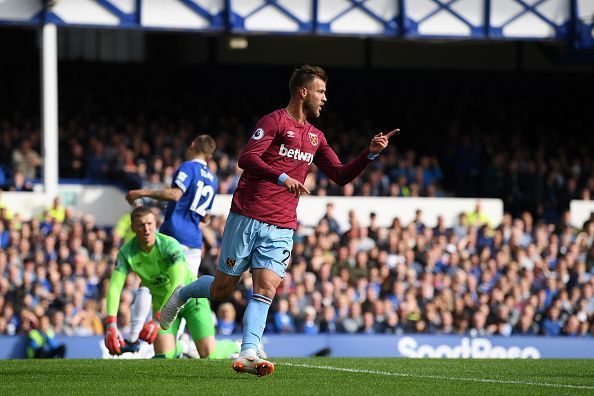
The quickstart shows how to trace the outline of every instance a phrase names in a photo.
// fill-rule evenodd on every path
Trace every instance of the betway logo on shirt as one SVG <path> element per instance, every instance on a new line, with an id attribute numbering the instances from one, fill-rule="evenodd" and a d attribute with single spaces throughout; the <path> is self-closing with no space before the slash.
<path id="1" fill-rule="evenodd" d="M 299 149 L 289 149 L 282 143 L 279 150 L 279 155 L 284 156 L 297 160 L 304 161 L 310 164 L 313 162 L 314 154 L 308 152 L 304 152 Z"/>

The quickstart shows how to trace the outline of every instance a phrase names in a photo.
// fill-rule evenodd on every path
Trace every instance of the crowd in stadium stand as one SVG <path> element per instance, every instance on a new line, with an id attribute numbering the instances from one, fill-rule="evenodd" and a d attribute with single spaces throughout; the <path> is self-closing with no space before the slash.
<path id="1" fill-rule="evenodd" d="M 343 188 L 332 183 L 314 167 L 306 180 L 306 186 L 316 195 L 396 196 L 401 197 L 413 196 L 432 197 L 448 195 L 496 197 L 504 199 L 507 210 L 517 216 L 526 210 L 551 222 L 559 222 L 559 215 L 568 209 L 571 199 L 591 199 L 594 193 L 594 179 L 592 158 L 585 151 L 569 156 L 569 146 L 560 146 L 557 156 L 545 157 L 544 147 L 518 149 L 516 153 L 495 152 L 485 159 L 479 148 L 490 144 L 487 135 L 472 143 L 469 136 L 464 136 L 452 146 L 435 155 L 409 150 L 399 150 L 397 144 L 359 179 Z M 120 182 L 124 188 L 157 188 L 171 183 L 172 176 L 184 157 L 184 147 L 195 128 L 179 126 L 179 133 L 169 133 L 166 127 L 139 124 L 127 126 L 127 132 L 117 133 L 109 130 L 87 138 L 65 134 L 61 147 L 68 148 L 61 154 L 60 177 L 96 182 Z M 32 180 L 40 175 L 39 134 L 10 134 L 10 127 L 6 126 L 0 132 L 3 138 L 3 158 L 12 158 L 10 166 L 5 165 L 7 174 L 13 175 L 5 181 L 5 189 L 16 191 L 29 191 L 33 189 Z M 219 149 L 210 165 L 216 171 L 220 185 L 220 193 L 232 193 L 240 176 L 236 161 L 238 150 L 243 144 L 246 132 L 242 128 L 240 138 L 224 133 L 216 135 Z M 350 145 L 336 147 L 341 157 L 347 159 L 358 152 Z M 83 131 L 89 127 L 73 124 L 73 130 Z"/>
<path id="2" fill-rule="evenodd" d="M 403 224 L 396 218 L 390 228 L 377 227 L 372 215 L 369 227 L 362 227 L 355 211 L 351 212 L 349 229 L 342 231 L 333 216 L 331 204 L 315 229 L 298 228 L 289 268 L 270 313 L 267 333 L 317 333 L 379 334 L 424 333 L 434 334 L 591 336 L 594 332 L 594 216 L 579 230 L 563 222 L 557 226 L 535 221 L 528 212 L 515 220 L 507 213 L 500 225 L 494 225 L 480 212 L 460 213 L 458 224 L 451 228 L 444 227 L 442 218 L 434 229 L 424 225 L 423 213 L 418 211 L 414 222 Z M 56 200 L 42 215 L 27 222 L 1 204 L 0 213 L 0 335 L 24 334 L 47 315 L 57 335 L 102 335 L 106 287 L 123 235 L 100 228 L 90 215 L 79 215 Z M 229 301 L 212 305 L 217 317 L 217 333 L 223 335 L 240 334 L 241 325 L 235 318 L 241 318 L 251 292 L 251 279 L 246 272 L 240 287 Z M 205 233 L 204 259 L 200 271 L 213 273 L 225 218 L 214 217 Z M 121 330 L 126 333 L 130 323 L 129 307 L 138 281 L 131 274 L 123 294 L 119 317 Z"/>
<path id="3" fill-rule="evenodd" d="M 539 76 L 486 75 L 477 77 L 466 73 L 451 76 L 378 72 L 353 77 L 348 71 L 331 72 L 328 88 L 329 102 L 317 124 L 344 161 L 360 152 L 374 132 L 400 127 L 403 133 L 360 179 L 344 188 L 335 186 L 313 167 L 305 185 L 316 195 L 497 197 L 503 199 L 507 214 L 499 225 L 472 213 L 461 214 L 456 227 L 425 227 L 421 212 L 412 224 L 401 224 L 396 218 L 391 228 L 362 227 L 354 211 L 349 229 L 340 229 L 330 212 L 314 230 L 298 228 L 291 263 L 269 316 L 267 331 L 278 333 L 410 333 L 592 336 L 594 332 L 594 217 L 579 230 L 569 226 L 568 211 L 570 199 L 590 199 L 594 193 L 594 165 L 589 149 L 594 146 L 594 120 L 588 106 L 575 106 L 575 101 L 592 102 L 592 89 L 578 77 L 547 75 L 545 85 Z M 253 115 L 271 111 L 286 102 L 286 92 L 262 93 L 262 77 L 285 83 L 287 70 L 244 68 L 253 89 L 237 92 L 236 81 L 210 69 L 188 93 L 180 88 L 191 85 L 184 79 L 160 82 L 142 68 L 119 73 L 87 69 L 78 63 L 71 74 L 64 64 L 60 103 L 60 177 L 97 181 L 121 182 L 124 188 L 168 186 L 192 135 L 205 132 L 216 136 L 218 149 L 210 166 L 217 171 L 221 193 L 232 193 L 238 180 L 237 156 L 256 121 Z M 23 334 L 46 314 L 57 334 L 103 335 L 105 289 L 123 235 L 95 224 L 93 217 L 62 207 L 59 200 L 41 216 L 25 221 L 0 203 L 0 334 Z M 40 124 L 22 115 L 35 114 L 38 96 L 20 82 L 0 100 L 23 99 L 12 105 L 13 115 L 0 109 L 0 183 L 7 191 L 33 190 L 32 180 L 40 177 Z M 239 290 L 225 303 L 215 305 L 218 334 L 240 334 L 240 319 L 252 289 L 247 273 Z M 202 271 L 213 273 L 225 219 L 214 216 L 206 232 Z M 129 305 L 137 281 L 131 275 L 120 307 L 120 326 L 125 334 L 129 324 Z M 343 84 L 355 77 L 366 84 Z M 176 78 L 158 69 L 159 78 Z M 104 84 L 96 84 L 98 72 Z"/>
<path id="4" fill-rule="evenodd" d="M 340 189 L 313 167 L 306 186 L 317 195 L 428 196 L 486 197 L 503 199 L 507 211 L 517 218 L 526 210 L 550 223 L 559 222 L 571 199 L 591 199 L 594 193 L 594 164 L 588 149 L 594 146 L 594 118 L 585 106 L 575 106 L 576 101 L 593 102 L 593 90 L 578 77 L 569 75 L 547 76 L 545 85 L 539 75 L 457 74 L 442 79 L 430 74 L 368 72 L 363 84 L 353 86 L 344 82 L 362 78 L 361 72 L 339 70 L 330 72 L 327 103 L 321 118 L 312 122 L 322 130 L 343 161 L 350 159 L 366 146 L 372 134 L 398 127 L 403 131 L 363 177 Z M 170 184 L 174 170 L 183 158 L 186 144 L 196 133 L 209 133 L 216 137 L 218 149 L 211 167 L 216 169 L 221 193 L 232 193 L 239 177 L 236 159 L 259 115 L 272 111 L 285 103 L 286 93 L 283 87 L 268 94 L 251 95 L 250 86 L 259 89 L 259 78 L 286 81 L 287 68 L 251 68 L 246 71 L 254 80 L 242 81 L 245 91 L 238 91 L 235 82 L 221 77 L 227 70 L 216 71 L 207 85 L 200 79 L 197 83 L 200 89 L 192 88 L 192 79 L 179 70 L 157 80 L 151 78 L 156 71 L 149 68 L 107 69 L 72 65 L 76 73 L 67 73 L 69 65 L 65 65 L 60 100 L 60 177 L 122 184 L 126 189 Z M 23 116 L 35 111 L 24 108 L 9 114 L 0 112 L 0 184 L 6 189 L 19 191 L 32 189 L 31 180 L 40 177 L 40 144 L 39 122 Z M 15 96 L 24 95 L 20 84 L 14 86 Z M 490 95 L 479 95 L 475 86 L 479 86 Z M 94 84 L 98 77 L 104 84 Z"/>

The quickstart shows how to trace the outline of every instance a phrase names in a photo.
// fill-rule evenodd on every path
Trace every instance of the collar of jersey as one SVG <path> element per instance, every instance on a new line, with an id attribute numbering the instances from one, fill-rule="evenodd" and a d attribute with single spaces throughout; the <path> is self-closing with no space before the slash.
<path id="1" fill-rule="evenodd" d="M 302 125 L 302 123 L 301 123 L 297 120 L 290 114 L 286 108 L 281 109 L 284 111 L 287 116 L 291 121 L 294 125 L 301 127 L 299 128 L 304 128 L 308 126 L 309 122 L 308 124 L 307 118 Z"/>
<path id="2" fill-rule="evenodd" d="M 138 249 L 142 254 L 149 255 L 152 253 L 155 248 L 158 250 L 160 250 L 161 241 L 160 238 L 160 234 L 157 230 L 155 233 L 155 244 L 152 249 L 148 252 L 144 252 L 140 247 L 138 240 L 136 240 L 136 241 L 138 248 Z"/>
<path id="3" fill-rule="evenodd" d="M 204 160 L 198 159 L 194 159 L 190 161 L 195 162 L 197 162 L 204 165 L 208 165 L 207 164 Z"/>

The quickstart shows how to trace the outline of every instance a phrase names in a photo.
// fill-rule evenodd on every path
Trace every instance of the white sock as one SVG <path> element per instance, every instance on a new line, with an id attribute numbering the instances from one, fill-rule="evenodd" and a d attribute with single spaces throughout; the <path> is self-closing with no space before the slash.
<path id="1" fill-rule="evenodd" d="M 143 327 L 151 311 L 152 297 L 148 288 L 144 287 L 140 287 L 136 292 L 131 308 L 131 327 L 129 339 L 130 342 L 135 342 L 138 340 L 139 334 Z"/>
<path id="2" fill-rule="evenodd" d="M 179 336 L 177 337 L 179 340 L 184 333 L 186 325 L 186 320 L 183 318 L 181 318 L 179 329 L 177 335 Z"/>
<path id="3" fill-rule="evenodd" d="M 257 357 L 257 351 L 254 349 L 246 349 L 242 351 L 241 351 L 239 355 L 240 357 L 252 359 Z"/>

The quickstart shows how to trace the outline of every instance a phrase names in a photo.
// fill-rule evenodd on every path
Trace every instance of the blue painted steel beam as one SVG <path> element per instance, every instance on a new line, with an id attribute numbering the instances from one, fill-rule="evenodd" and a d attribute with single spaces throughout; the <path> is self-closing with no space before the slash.
<path id="1" fill-rule="evenodd" d="M 580 56 L 583 57 L 586 52 L 586 58 L 591 62 L 594 58 L 594 39 L 592 36 L 592 30 L 594 26 L 594 19 L 590 21 L 590 24 L 584 22 L 579 19 L 579 9 L 577 0 L 571 0 L 570 9 L 571 20 L 568 35 L 568 39 L 572 48 L 576 51 L 580 52 Z"/>
<path id="2" fill-rule="evenodd" d="M 559 25 L 541 13 L 537 8 L 548 0 L 539 0 L 532 4 L 528 4 L 527 0 L 511 0 L 522 8 L 510 17 L 501 26 L 493 27 L 491 19 L 492 11 L 495 1 L 491 0 L 484 0 L 483 23 L 476 26 L 452 7 L 459 0 L 430 0 L 438 7 L 417 21 L 409 17 L 405 0 L 392 0 L 399 10 L 395 16 L 385 19 L 374 12 L 365 5 L 371 0 L 349 0 L 346 9 L 336 15 L 327 23 L 319 23 L 319 10 L 320 0 L 311 0 L 311 20 L 302 20 L 276 0 L 266 0 L 244 18 L 233 12 L 233 0 L 223 0 L 224 7 L 220 13 L 213 15 L 205 8 L 190 0 L 177 0 L 210 23 L 210 28 L 200 30 L 224 30 L 228 32 L 235 30 L 245 31 L 245 19 L 260 11 L 265 7 L 272 7 L 280 13 L 296 23 L 299 27 L 299 33 L 330 33 L 330 25 L 355 8 L 383 26 L 383 32 L 379 35 L 390 36 L 396 34 L 401 37 L 424 37 L 418 33 L 419 23 L 425 22 L 439 12 L 447 12 L 472 30 L 468 38 L 502 38 L 502 29 L 527 14 L 532 14 L 555 30 L 557 39 L 566 39 L 573 49 L 594 49 L 594 40 L 591 33 L 593 22 L 579 20 L 578 0 L 568 0 L 567 5 L 570 9 L 570 17 L 568 22 Z M 145 28 L 142 23 L 143 0 L 134 0 L 135 8 L 134 12 L 128 14 L 113 4 L 113 0 L 96 0 L 96 3 L 117 17 L 120 22 L 118 27 Z M 40 25 L 45 21 L 52 22 L 61 25 L 69 25 L 50 10 L 40 12 L 26 22 L 8 22 L 14 24 Z M 93 28 L 102 28 L 103 26 L 92 25 Z M 90 26 L 75 24 L 81 27 Z"/>
<path id="3" fill-rule="evenodd" d="M 67 23 L 53 13 L 44 5 L 41 11 L 31 18 L 31 20 L 34 24 L 43 25 L 47 23 L 52 23 L 58 25 L 64 25 Z"/>
<path id="4" fill-rule="evenodd" d="M 386 20 L 376 14 L 367 8 L 364 4 L 367 0 L 348 0 L 351 4 L 350 6 L 341 12 L 336 15 L 328 22 L 322 24 L 318 22 L 318 27 L 323 26 L 323 31 L 329 31 L 329 27 L 331 23 L 339 19 L 348 13 L 355 9 L 358 9 L 367 15 L 371 18 L 383 25 L 386 33 L 392 34 L 396 32 L 397 25 L 395 20 L 396 18 Z"/>
<path id="5" fill-rule="evenodd" d="M 398 33 L 400 37 L 404 37 L 407 33 L 407 27 L 408 27 L 406 15 L 406 11 L 405 0 L 398 0 L 398 12 L 397 19 Z"/>
<path id="6" fill-rule="evenodd" d="M 97 3 L 104 8 L 117 17 L 120 21 L 120 26 L 131 26 L 136 25 L 137 13 L 133 13 L 131 14 L 125 13 L 115 6 L 108 0 L 96 0 Z"/>
<path id="7" fill-rule="evenodd" d="M 206 20 L 211 24 L 211 28 L 215 26 L 212 26 L 213 22 L 213 15 L 211 14 L 206 10 L 192 1 L 190 0 L 178 0 L 198 15 L 205 19 Z"/>
<path id="8" fill-rule="evenodd" d="M 312 0 L 311 7 L 312 5 L 312 11 L 311 9 L 312 15 L 311 32 L 314 33 L 318 30 L 318 4 L 319 0 Z"/>
<path id="9" fill-rule="evenodd" d="M 259 12 L 265 8 L 270 6 L 275 8 L 284 15 L 290 19 L 298 24 L 300 32 L 311 29 L 312 24 L 308 22 L 304 22 L 291 13 L 285 8 L 279 4 L 278 4 L 277 0 L 266 0 L 265 2 L 244 16 L 243 17 L 238 15 L 234 14 L 234 18 L 233 22 L 232 27 L 236 29 L 245 30 L 245 20 Z"/>
<path id="10" fill-rule="evenodd" d="M 512 0 L 522 7 L 524 9 L 514 16 L 509 19 L 501 25 L 501 29 L 512 22 L 516 20 L 525 14 L 530 12 L 549 25 L 557 30 L 559 26 L 545 16 L 536 9 L 536 7 L 549 0 L 540 0 L 532 5 L 527 4 L 522 0 Z"/>
<path id="11" fill-rule="evenodd" d="M 135 12 L 136 16 L 135 20 L 137 27 L 143 26 L 142 25 L 142 1 L 144 0 L 135 0 Z"/>
<path id="12" fill-rule="evenodd" d="M 484 27 L 474 25 L 467 19 L 451 7 L 451 6 L 459 0 L 447 0 L 447 3 L 442 0 L 430 0 L 437 5 L 437 8 L 430 12 L 420 19 L 416 21 L 406 17 L 405 18 L 407 26 L 407 36 L 418 37 L 423 37 L 418 34 L 418 26 L 440 12 L 445 11 L 469 27 L 471 32 L 470 37 L 484 37 L 485 35 Z"/>
<path id="13" fill-rule="evenodd" d="M 232 29 L 234 17 L 233 10 L 232 12 L 231 0 L 224 0 L 223 19 L 222 24 L 223 22 L 225 32 L 229 33 Z"/>
<path id="14" fill-rule="evenodd" d="M 485 37 L 490 37 L 491 35 L 491 0 L 484 0 L 484 4 L 483 25 L 483 33 Z"/>
<path id="15" fill-rule="evenodd" d="M 299 25 L 299 30 L 301 31 L 306 30 L 310 30 L 312 25 L 310 22 L 306 22 L 302 21 L 294 15 L 284 7 L 277 2 L 277 0 L 267 0 L 268 4 L 274 7 L 284 15 L 291 19 Z"/>

